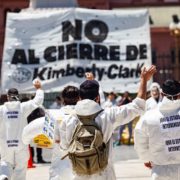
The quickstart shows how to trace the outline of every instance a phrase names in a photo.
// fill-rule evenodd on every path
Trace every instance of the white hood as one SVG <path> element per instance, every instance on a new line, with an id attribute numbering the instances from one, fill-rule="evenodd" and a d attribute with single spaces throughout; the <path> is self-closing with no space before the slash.
<path id="1" fill-rule="evenodd" d="M 20 105 L 20 101 L 10 101 L 12 102 L 7 102 L 3 105 L 9 110 L 13 110 L 18 108 L 19 110 Z"/>
<path id="2" fill-rule="evenodd" d="M 162 111 L 167 111 L 168 109 L 168 111 L 172 109 L 172 110 L 176 110 L 176 109 L 180 108 L 180 99 L 176 100 L 171 100 L 166 97 L 164 97 L 162 101 L 159 105 L 159 110 Z"/>
<path id="3" fill-rule="evenodd" d="M 75 110 L 77 114 L 78 115 L 82 116 L 86 116 L 94 114 L 100 111 L 101 109 L 102 111 L 102 109 L 99 104 L 92 100 L 86 99 L 81 101 L 80 101 L 76 104 L 75 109 Z"/>

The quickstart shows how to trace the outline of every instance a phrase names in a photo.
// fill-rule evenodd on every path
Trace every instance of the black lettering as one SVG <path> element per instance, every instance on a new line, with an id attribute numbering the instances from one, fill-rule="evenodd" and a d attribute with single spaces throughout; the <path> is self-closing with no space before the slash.
<path id="1" fill-rule="evenodd" d="M 103 22 L 99 20 L 92 20 L 88 22 L 85 27 L 85 36 L 90 40 L 93 42 L 97 43 L 102 42 L 105 40 L 108 34 L 108 26 Z"/>
<path id="2" fill-rule="evenodd" d="M 67 59 L 72 59 L 70 58 L 74 59 L 72 58 L 77 59 L 78 58 L 77 51 L 77 44 L 75 43 L 71 44 L 70 44 L 66 46 L 67 50 L 66 53 Z"/>
<path id="3" fill-rule="evenodd" d="M 84 77 L 85 72 L 83 68 L 82 67 L 78 67 L 76 70 L 76 76 L 80 78 Z"/>
<path id="4" fill-rule="evenodd" d="M 115 64 L 112 64 L 108 69 L 108 75 L 107 73 L 108 78 L 113 79 L 114 79 L 118 76 L 117 75 L 116 73 L 112 73 L 114 69 L 117 70 L 118 68 L 119 67 Z"/>
<path id="5" fill-rule="evenodd" d="M 178 144 L 180 143 L 180 139 L 177 139 L 175 140 L 177 145 Z"/>
<path id="6" fill-rule="evenodd" d="M 125 67 L 123 70 L 122 78 L 123 77 L 124 78 L 128 78 L 129 76 L 129 68 Z"/>
<path id="7" fill-rule="evenodd" d="M 170 118 L 169 117 L 165 117 L 166 121 L 169 122 L 170 120 Z"/>
<path id="8" fill-rule="evenodd" d="M 75 27 L 72 25 L 70 21 L 68 21 L 62 22 L 62 40 L 63 42 L 68 41 L 69 41 L 69 35 L 71 35 L 72 36 L 74 40 L 81 40 L 82 28 L 82 21 L 80 20 L 75 20 Z"/>
<path id="9" fill-rule="evenodd" d="M 168 147 L 168 151 L 171 152 L 172 147 Z"/>
<path id="10" fill-rule="evenodd" d="M 44 59 L 48 62 L 52 62 L 56 61 L 56 57 L 55 54 L 57 51 L 55 46 L 51 46 L 51 47 L 46 48 L 44 52 Z"/>
<path id="11" fill-rule="evenodd" d="M 64 52 L 64 46 L 59 46 L 58 49 L 58 60 L 63 60 L 64 58 L 65 53 Z"/>
<path id="12" fill-rule="evenodd" d="M 98 80 L 101 81 L 104 73 L 105 71 L 105 69 L 103 68 L 97 68 L 96 71 L 97 69 L 98 76 Z"/>
<path id="13" fill-rule="evenodd" d="M 52 70 L 51 66 L 48 70 L 48 74 L 47 72 L 48 76 L 47 74 L 47 79 L 51 79 Z"/>
<path id="14" fill-rule="evenodd" d="M 19 63 L 24 64 L 28 64 L 26 55 L 24 50 L 22 49 L 15 49 L 14 56 L 13 54 L 12 62 L 10 63 L 14 64 L 18 64 Z"/>
<path id="15" fill-rule="evenodd" d="M 168 150 L 169 152 L 178 151 L 180 150 L 180 146 L 174 146 L 172 147 L 168 147 Z"/>
<path id="16" fill-rule="evenodd" d="M 92 64 L 92 71 L 91 71 L 95 76 L 96 68 L 96 64 Z"/>
<path id="17" fill-rule="evenodd" d="M 138 48 L 136 46 L 130 45 L 128 47 L 127 45 L 126 58 L 127 56 L 126 60 L 129 61 L 136 60 L 138 55 Z"/>
<path id="18" fill-rule="evenodd" d="M 162 126 L 164 130 L 165 129 L 167 128 L 167 124 L 163 124 Z"/>
<path id="19" fill-rule="evenodd" d="M 90 44 L 81 44 L 79 45 L 80 55 L 80 59 L 85 59 L 92 60 L 93 59 L 92 54 L 93 49 L 92 48 Z"/>
<path id="20" fill-rule="evenodd" d="M 57 78 L 57 79 L 61 76 L 59 75 L 64 76 L 65 76 L 65 70 L 63 69 L 59 69 L 61 70 L 53 70 L 53 73 L 52 78 Z"/>
<path id="21" fill-rule="evenodd" d="M 107 60 L 108 58 L 107 59 L 108 51 L 108 50 L 106 46 L 100 45 L 95 45 L 94 48 L 94 58 L 97 60 Z"/>
<path id="22" fill-rule="evenodd" d="M 136 77 L 139 77 L 141 73 L 141 70 L 144 65 L 144 63 L 141 64 L 141 66 L 138 62 L 136 69 Z"/>
<path id="23" fill-rule="evenodd" d="M 169 128 L 180 127 L 180 122 L 178 122 L 174 123 L 164 124 L 162 125 L 163 129 Z"/>
<path id="24" fill-rule="evenodd" d="M 140 59 L 147 59 L 147 45 L 145 44 L 143 44 L 139 46 Z"/>
<path id="25" fill-rule="evenodd" d="M 173 144 L 175 144 L 175 140 L 173 138 L 172 143 Z"/>
<path id="26" fill-rule="evenodd" d="M 120 54 L 119 49 L 120 51 L 120 46 L 110 46 L 110 50 L 109 48 L 110 52 L 110 60 L 115 60 L 119 61 L 120 59 Z"/>
<path id="27" fill-rule="evenodd" d="M 71 76 L 75 73 L 75 69 L 72 67 L 70 67 L 70 64 L 67 65 L 66 76 Z"/>
<path id="28" fill-rule="evenodd" d="M 46 73 L 47 68 L 43 68 L 39 73 L 39 69 L 37 68 L 34 69 L 33 79 L 37 78 L 37 77 L 41 80 L 45 80 L 43 74 L 44 76 L 45 71 Z"/>
<path id="29" fill-rule="evenodd" d="M 166 120 L 163 118 L 162 118 L 160 119 L 160 123 L 162 123 Z"/>
<path id="30" fill-rule="evenodd" d="M 120 79 L 122 76 L 122 72 L 123 66 L 121 65 L 120 64 L 118 76 Z"/>
<path id="31" fill-rule="evenodd" d="M 35 57 L 35 50 L 30 49 L 28 50 L 29 56 L 29 64 L 39 64 L 39 60 L 41 60 L 37 57 Z"/>
<path id="32" fill-rule="evenodd" d="M 138 69 L 131 69 L 130 72 L 130 77 L 133 77 L 137 70 Z"/>
<path id="33" fill-rule="evenodd" d="M 166 140 L 165 143 L 167 145 L 171 145 L 171 143 L 172 145 L 171 140 Z"/>

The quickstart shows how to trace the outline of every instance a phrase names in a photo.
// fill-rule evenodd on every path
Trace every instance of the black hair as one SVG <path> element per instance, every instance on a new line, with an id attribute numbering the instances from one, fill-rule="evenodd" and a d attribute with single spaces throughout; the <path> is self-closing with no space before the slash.
<path id="1" fill-rule="evenodd" d="M 77 87 L 73 86 L 67 86 L 67 88 L 66 86 L 62 92 L 62 98 L 65 105 L 76 105 L 76 104 L 79 99 L 79 89 Z"/>
<path id="2" fill-rule="evenodd" d="M 80 87 L 80 98 L 83 99 L 87 99 L 94 100 L 99 94 L 99 83 L 97 81 L 93 80 L 87 80 L 81 84 Z"/>
<path id="3" fill-rule="evenodd" d="M 38 118 L 46 116 L 45 115 L 45 111 L 41 108 L 39 107 L 37 108 L 30 113 L 27 118 L 28 123 L 29 123 L 34 120 Z"/>
<path id="4" fill-rule="evenodd" d="M 165 81 L 162 86 L 162 90 L 164 94 L 173 96 L 174 95 L 178 95 L 176 94 L 180 93 L 180 83 L 178 81 L 169 79 Z"/>
<path id="5" fill-rule="evenodd" d="M 19 93 L 17 89 L 16 88 L 12 88 L 10 89 L 9 89 L 7 93 L 8 99 L 8 101 L 19 101 Z"/>
<path id="6" fill-rule="evenodd" d="M 18 90 L 16 88 L 12 88 L 8 90 L 7 95 L 10 96 L 18 96 L 19 94 Z"/>

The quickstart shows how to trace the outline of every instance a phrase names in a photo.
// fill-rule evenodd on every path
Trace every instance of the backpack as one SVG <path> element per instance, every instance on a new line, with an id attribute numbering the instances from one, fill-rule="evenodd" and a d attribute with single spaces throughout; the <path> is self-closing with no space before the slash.
<path id="1" fill-rule="evenodd" d="M 73 134 L 72 140 L 69 147 L 68 152 L 69 159 L 71 160 L 73 169 L 76 174 L 81 175 L 91 175 L 100 172 L 105 169 L 108 163 L 109 145 L 109 143 L 105 144 L 103 141 L 103 136 L 102 132 L 95 121 L 96 116 L 101 112 L 104 110 L 102 110 L 90 116 L 79 116 L 78 114 L 79 122 Z"/>

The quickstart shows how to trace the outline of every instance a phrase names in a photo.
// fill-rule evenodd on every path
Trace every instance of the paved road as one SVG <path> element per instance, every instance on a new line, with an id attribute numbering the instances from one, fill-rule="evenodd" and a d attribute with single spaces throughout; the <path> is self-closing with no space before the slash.
<path id="1" fill-rule="evenodd" d="M 150 180 L 150 170 L 144 167 L 143 162 L 141 162 L 138 158 L 136 153 L 134 150 L 133 146 L 126 146 L 122 145 L 124 146 L 115 147 L 114 150 L 114 163 L 117 180 Z M 27 180 L 33 180 L 37 179 L 42 180 L 48 180 L 48 174 L 49 164 L 35 164 L 36 166 L 36 168 L 30 169 L 28 169 L 27 176 Z M 51 156 L 51 151 L 49 150 L 44 150 L 43 153 L 44 159 L 48 161 L 50 160 Z"/>

